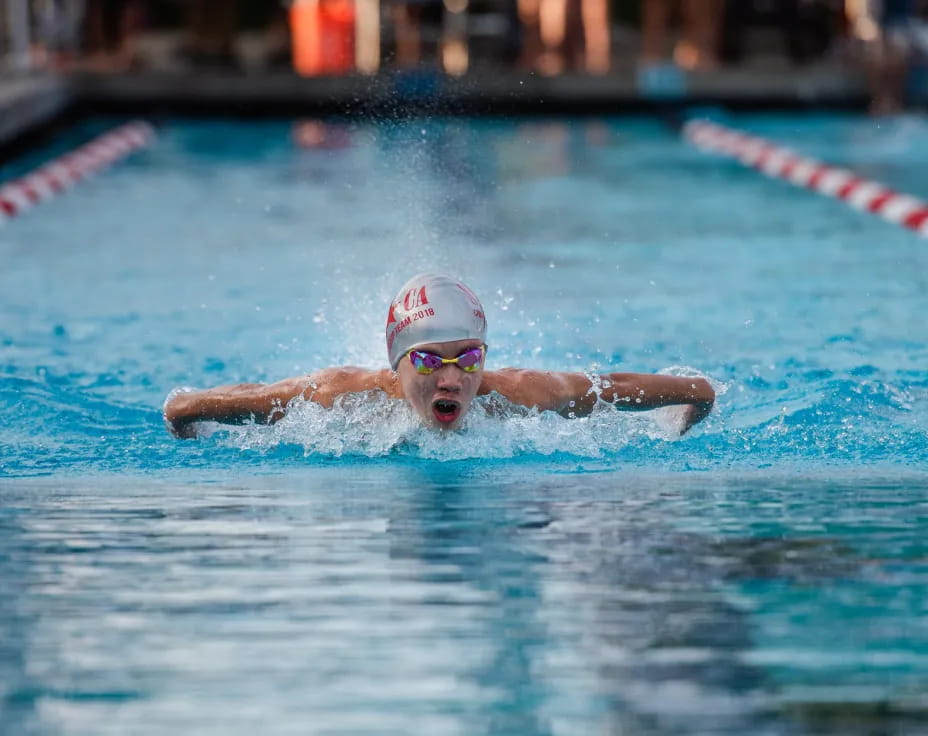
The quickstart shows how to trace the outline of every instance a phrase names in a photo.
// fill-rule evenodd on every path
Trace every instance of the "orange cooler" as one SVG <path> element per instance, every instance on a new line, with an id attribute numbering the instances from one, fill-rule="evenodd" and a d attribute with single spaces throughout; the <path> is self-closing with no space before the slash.
<path id="1" fill-rule="evenodd" d="M 354 0 L 295 0 L 291 7 L 290 14 L 294 67 L 298 74 L 305 76 L 346 73 L 355 68 L 355 22 L 356 18 Z"/>

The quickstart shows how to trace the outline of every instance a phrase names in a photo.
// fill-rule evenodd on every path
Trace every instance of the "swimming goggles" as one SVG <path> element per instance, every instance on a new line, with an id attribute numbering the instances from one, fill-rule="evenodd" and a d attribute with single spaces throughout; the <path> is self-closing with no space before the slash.
<path id="1" fill-rule="evenodd" d="M 420 374 L 427 375 L 432 373 L 439 368 L 446 364 L 456 364 L 458 368 L 469 373 L 475 372 L 479 369 L 487 346 L 483 345 L 466 351 L 454 358 L 444 358 L 439 355 L 430 352 L 413 349 L 407 353 L 411 363 Z"/>

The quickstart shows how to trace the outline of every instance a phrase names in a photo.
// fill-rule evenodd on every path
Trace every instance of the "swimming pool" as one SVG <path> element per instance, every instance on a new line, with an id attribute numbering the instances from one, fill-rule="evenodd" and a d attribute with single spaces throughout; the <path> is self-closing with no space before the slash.
<path id="1" fill-rule="evenodd" d="M 0 587 L 13 592 L 0 601 L 0 731 L 12 733 L 163 733 L 173 727 L 204 733 L 614 733 L 863 733 L 875 727 L 905 730 L 926 714 L 925 541 L 928 536 L 928 335 L 924 328 L 928 248 L 911 233 L 691 149 L 660 119 L 326 121 L 314 149 L 295 147 L 292 122 L 164 121 L 157 144 L 0 230 Z M 702 371 L 720 393 L 715 414 L 681 440 L 667 434 L 660 417 L 604 412 L 574 423 L 547 416 L 471 421 L 465 432 L 443 440 L 416 428 L 400 408 L 383 403 L 329 413 L 307 406 L 273 427 L 241 427 L 192 443 L 170 439 L 160 421 L 160 404 L 171 387 L 272 380 L 336 363 L 382 366 L 384 305 L 409 274 L 428 268 L 457 272 L 482 297 L 489 323 L 489 366 L 518 365 L 559 370 Z M 855 116 L 738 116 L 732 124 L 928 199 L 923 172 L 928 124 L 917 117 L 875 122 Z M 96 119 L 1 171 L 5 180 L 113 125 Z"/>

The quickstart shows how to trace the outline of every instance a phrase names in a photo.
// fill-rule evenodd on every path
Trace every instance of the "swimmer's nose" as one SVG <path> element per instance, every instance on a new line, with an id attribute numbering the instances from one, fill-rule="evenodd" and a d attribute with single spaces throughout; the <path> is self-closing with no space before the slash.
<path id="1" fill-rule="evenodd" d="M 456 392 L 462 390 L 462 384 L 459 370 L 455 366 L 445 365 L 438 370 L 436 378 L 436 387 L 443 390 Z"/>

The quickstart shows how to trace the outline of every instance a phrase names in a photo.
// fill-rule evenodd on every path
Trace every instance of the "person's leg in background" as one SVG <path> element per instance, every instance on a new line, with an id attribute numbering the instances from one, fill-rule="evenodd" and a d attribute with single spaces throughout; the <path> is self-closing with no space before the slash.
<path id="1" fill-rule="evenodd" d="M 722 11 L 719 48 L 720 59 L 722 63 L 731 64 L 740 62 L 744 57 L 745 53 L 744 44 L 745 34 L 750 12 L 749 3 L 744 0 L 734 0 L 726 3 Z"/>
<path id="2" fill-rule="evenodd" d="M 720 29 L 724 10 L 724 0 L 683 0 L 683 31 L 674 51 L 674 60 L 681 68 L 689 70 L 710 70 L 718 66 L 718 46 Z"/>
<path id="3" fill-rule="evenodd" d="M 564 49 L 567 27 L 568 0 L 539 0 L 539 32 L 542 48 L 535 67 L 541 74 L 550 76 L 561 73 L 565 67 Z"/>
<path id="4" fill-rule="evenodd" d="M 237 0 L 189 0 L 187 19 L 187 39 L 186 46 L 189 59 L 195 63 L 210 66 L 232 66 L 236 64 L 235 49 L 235 38 L 237 27 Z"/>
<path id="5" fill-rule="evenodd" d="M 391 13 L 393 22 L 395 38 L 395 63 L 398 68 L 412 68 L 418 66 L 421 62 L 422 55 L 421 32 L 421 5 L 414 3 L 397 1 L 391 4 Z"/>
<path id="6" fill-rule="evenodd" d="M 656 64 L 664 62 L 666 58 L 667 39 L 670 17 L 670 0 L 642 0 L 642 36 L 641 61 L 646 64 Z"/>
<path id="7" fill-rule="evenodd" d="M 611 46 L 609 9 L 608 0 L 581 0 L 581 14 L 583 29 L 584 59 L 584 67 L 587 72 L 594 74 L 604 74 L 608 72 L 611 64 Z"/>

